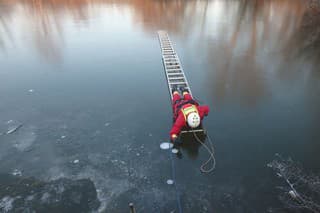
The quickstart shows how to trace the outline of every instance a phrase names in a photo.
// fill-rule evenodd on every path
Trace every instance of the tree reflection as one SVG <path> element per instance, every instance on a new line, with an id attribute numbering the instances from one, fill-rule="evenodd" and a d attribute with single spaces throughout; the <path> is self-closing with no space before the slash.
<path id="1" fill-rule="evenodd" d="M 189 25 L 193 22 L 195 24 L 192 17 L 195 13 L 196 1 L 187 2 L 181 0 L 165 1 L 133 0 L 135 1 L 125 0 L 31 0 L 12 0 L 5 3 L 9 6 L 0 5 L 1 15 L 1 22 L 6 35 L 10 36 L 10 28 L 14 27 L 8 18 L 10 14 L 18 15 L 19 12 L 25 19 L 20 21 L 25 23 L 22 30 L 24 34 L 32 34 L 32 40 L 35 48 L 39 53 L 42 56 L 54 63 L 62 61 L 63 35 L 65 27 L 66 18 L 72 17 L 74 23 L 89 24 L 88 20 L 95 16 L 104 12 L 95 10 L 103 5 L 116 6 L 114 10 L 121 10 L 127 6 L 133 11 L 132 18 L 134 22 L 141 25 L 145 31 L 155 34 L 155 31 L 162 28 L 176 34 L 190 28 L 190 25 L 188 28 L 184 27 L 187 20 Z M 3 36 L 0 36 L 0 44 L 4 49 L 5 43 Z"/>
<path id="2" fill-rule="evenodd" d="M 289 67 L 282 67 L 290 65 L 294 66 L 299 61 L 293 61 L 296 63 L 289 63 L 285 60 L 295 47 L 303 45 L 301 41 L 297 41 L 293 44 L 292 39 L 299 30 L 302 23 L 303 17 L 306 12 L 306 5 L 304 1 L 297 0 L 295 1 L 286 0 L 282 1 L 240 0 L 242 1 L 222 2 L 223 6 L 218 8 L 224 12 L 221 12 L 222 16 L 216 18 L 221 19 L 225 17 L 233 17 L 228 23 L 220 25 L 221 29 L 216 34 L 217 38 L 213 38 L 210 34 L 206 35 L 208 43 L 208 61 L 211 70 L 207 70 L 210 77 L 215 82 L 208 82 L 208 85 L 213 87 L 215 102 L 219 104 L 226 96 L 235 95 L 240 98 L 242 103 L 255 104 L 261 98 L 270 93 L 269 88 L 265 85 L 269 84 L 267 76 L 271 70 L 276 71 L 279 75 L 292 77 Z M 211 13 L 218 12 L 213 10 Z"/>
<path id="3" fill-rule="evenodd" d="M 215 83 L 207 83 L 214 86 L 215 96 L 222 98 L 228 93 L 239 93 L 241 97 L 245 98 L 247 103 L 256 103 L 258 98 L 267 92 L 265 87 L 263 73 L 268 70 L 267 64 L 282 60 L 273 58 L 274 53 L 278 53 L 285 50 L 280 56 L 291 53 L 294 47 L 301 46 L 312 47 L 319 39 L 306 45 L 302 42 L 306 40 L 314 41 L 313 37 L 304 31 L 300 33 L 301 26 L 305 26 L 307 14 L 314 13 L 314 9 L 310 9 L 303 0 L 269 0 L 208 1 L 158 0 L 33 0 L 16 0 L 6 1 L 2 0 L 0 7 L 0 22 L 1 26 L 0 45 L 2 49 L 6 47 L 7 38 L 14 40 L 15 35 L 9 33 L 14 28 L 10 16 L 19 14 L 24 18 L 20 33 L 28 35 L 31 33 L 33 45 L 40 55 L 54 63 L 61 61 L 64 43 L 64 35 L 66 21 L 70 19 L 75 23 L 89 27 L 90 19 L 106 12 L 105 7 L 119 11 L 130 8 L 124 12 L 130 14 L 134 27 L 140 27 L 154 37 L 156 30 L 163 29 L 167 30 L 170 34 L 182 36 L 186 39 L 196 34 L 199 46 L 203 47 L 201 51 L 207 53 L 207 61 L 210 66 L 208 70 L 209 75 L 213 75 L 212 70 L 217 74 L 210 79 L 215 79 Z M 307 26 L 311 29 L 320 22 L 314 21 Z M 312 35 L 319 34 L 317 30 Z M 211 28 L 215 29 L 212 34 Z"/>
<path id="4" fill-rule="evenodd" d="M 291 39 L 289 45 L 292 46 L 297 43 L 302 44 L 297 47 L 295 51 L 295 54 L 299 55 L 303 54 L 307 54 L 313 58 L 318 59 L 320 55 L 320 1 L 309 0 L 304 6 L 302 11 L 300 11 L 301 18 L 299 23 L 297 32 Z"/>
<path id="5" fill-rule="evenodd" d="M 88 5 L 94 1 L 88 0 L 31 0 L 33 1 L 25 0 L 14 0 L 5 2 L 5 4 L 0 4 L 0 22 L 4 31 L 0 37 L 0 45 L 5 49 L 5 43 L 4 36 L 9 37 L 13 40 L 19 35 L 11 35 L 10 32 L 14 27 L 10 18 L 13 15 L 22 18 L 19 24 L 23 23 L 23 27 L 20 26 L 19 30 L 25 35 L 31 36 L 34 48 L 39 52 L 39 55 L 45 58 L 52 63 L 56 63 L 62 60 L 61 50 L 63 45 L 64 18 L 70 15 L 73 17 L 74 21 L 83 20 L 87 20 L 89 17 Z"/>
<path id="6" fill-rule="evenodd" d="M 239 2 L 238 12 L 233 27 L 227 29 L 232 32 L 230 40 L 225 42 L 225 53 L 222 59 L 225 63 L 218 68 L 216 80 L 214 84 L 216 89 L 215 97 L 219 103 L 219 98 L 222 99 L 228 92 L 241 98 L 243 103 L 256 104 L 258 99 L 265 93 L 265 88 L 261 73 L 261 69 L 256 61 L 257 41 L 258 37 L 257 32 L 257 18 L 259 20 L 265 5 L 265 1 L 249 1 L 245 0 Z M 242 43 L 246 43 L 246 45 L 240 53 L 237 53 L 236 48 Z M 210 50 L 209 57 L 215 55 L 216 50 Z M 228 11 L 228 6 L 224 8 Z M 232 59 L 236 56 L 236 60 Z"/>
<path id="7" fill-rule="evenodd" d="M 2 49 L 4 50 L 6 46 L 6 39 L 9 39 L 11 42 L 12 40 L 12 35 L 10 29 L 8 25 L 8 22 L 10 22 L 11 18 L 12 5 L 10 5 L 5 2 L 4 1 L 1 5 L 0 3 L 0 49 Z"/>

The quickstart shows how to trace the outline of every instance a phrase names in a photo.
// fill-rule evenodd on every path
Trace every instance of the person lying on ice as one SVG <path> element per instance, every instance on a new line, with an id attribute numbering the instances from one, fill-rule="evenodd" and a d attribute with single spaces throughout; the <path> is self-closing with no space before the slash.
<path id="1" fill-rule="evenodd" d="M 181 99 L 181 97 L 176 86 L 172 88 L 173 98 L 172 102 L 173 112 L 173 121 L 174 123 L 170 132 L 170 138 L 173 143 L 176 143 L 177 141 L 178 136 L 181 131 L 182 128 L 185 127 L 196 128 L 200 125 L 201 121 L 204 117 L 208 115 L 209 111 L 209 106 L 203 105 L 205 106 L 200 106 L 192 97 L 189 93 L 189 91 L 185 88 L 179 88 L 183 95 L 183 99 Z"/>

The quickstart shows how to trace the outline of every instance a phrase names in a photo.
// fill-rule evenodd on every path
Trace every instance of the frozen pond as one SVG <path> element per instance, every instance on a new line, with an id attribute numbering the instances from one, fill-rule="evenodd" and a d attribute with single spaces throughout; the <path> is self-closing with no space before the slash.
<path id="1" fill-rule="evenodd" d="M 58 212 L 129 212 L 128 203 L 133 202 L 137 212 L 178 212 L 175 186 L 179 189 L 183 212 L 276 212 L 283 207 L 277 197 L 279 181 L 267 164 L 273 160 L 276 152 L 285 157 L 291 157 L 309 171 L 319 172 L 320 130 L 320 74 L 319 69 L 320 41 L 314 39 L 314 30 L 320 23 L 309 21 L 311 11 L 307 1 L 291 0 L 243 1 L 123 0 L 14 0 L 8 1 L 0 0 L 0 211 L 18 212 L 22 209 Z M 200 173 L 200 167 L 209 157 L 204 147 L 192 140 L 181 148 L 177 155 L 160 148 L 160 143 L 168 141 L 172 120 L 171 106 L 162 63 L 157 33 L 159 29 L 167 31 L 180 58 L 194 96 L 211 107 L 211 111 L 204 124 L 214 143 L 217 166 L 213 173 L 207 174 Z M 172 183 L 170 154 L 172 154 L 176 168 L 176 180 Z"/>

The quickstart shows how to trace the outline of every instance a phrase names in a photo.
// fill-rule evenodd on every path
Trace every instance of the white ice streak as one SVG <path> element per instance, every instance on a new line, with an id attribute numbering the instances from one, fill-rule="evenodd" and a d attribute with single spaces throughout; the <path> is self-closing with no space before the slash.
<path id="1" fill-rule="evenodd" d="M 297 199 L 298 195 L 297 194 L 294 190 L 291 190 L 288 192 L 290 196 L 294 199 Z"/>
<path id="2" fill-rule="evenodd" d="M 14 147 L 20 151 L 24 151 L 28 150 L 29 146 L 30 148 L 36 139 L 37 137 L 37 135 L 32 131 L 33 129 L 34 128 L 28 129 L 26 129 L 19 134 L 19 138 L 17 139 L 15 145 L 14 143 Z"/>
<path id="3" fill-rule="evenodd" d="M 8 212 L 12 209 L 12 205 L 15 199 L 9 196 L 5 196 L 7 197 L 3 197 L 0 202 L 0 210 L 2 210 L 4 212 Z"/>
<path id="4" fill-rule="evenodd" d="M 22 124 L 20 124 L 10 129 L 5 133 L 7 134 L 11 134 L 15 132 L 20 128 L 22 127 Z"/>
<path id="5" fill-rule="evenodd" d="M 17 176 L 21 176 L 22 175 L 22 171 L 17 169 L 14 169 L 13 173 L 12 171 L 12 175 Z"/>

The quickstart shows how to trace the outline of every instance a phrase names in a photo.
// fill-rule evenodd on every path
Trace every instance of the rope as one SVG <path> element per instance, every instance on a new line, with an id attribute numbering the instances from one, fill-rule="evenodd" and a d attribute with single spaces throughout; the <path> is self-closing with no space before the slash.
<path id="1" fill-rule="evenodd" d="M 210 147 L 207 146 L 204 142 L 203 140 L 202 142 L 193 130 L 193 134 L 196 139 L 199 143 L 205 147 L 209 154 L 210 155 L 207 161 L 203 163 L 200 167 L 201 172 L 205 173 L 209 173 L 213 171 L 215 169 L 216 165 L 216 160 L 214 156 L 214 147 L 211 139 L 208 133 L 206 134 L 210 145 Z M 209 164 L 212 159 L 212 167 L 207 169 L 205 167 Z"/>
<path id="2" fill-rule="evenodd" d="M 176 172 L 174 160 L 172 156 L 171 148 L 170 150 L 169 148 L 169 152 L 171 163 L 172 175 L 173 183 L 175 187 L 176 194 L 177 204 L 179 212 L 179 213 L 183 213 L 182 208 L 181 202 L 180 195 L 176 180 Z"/>

